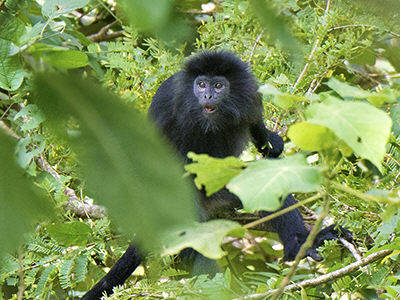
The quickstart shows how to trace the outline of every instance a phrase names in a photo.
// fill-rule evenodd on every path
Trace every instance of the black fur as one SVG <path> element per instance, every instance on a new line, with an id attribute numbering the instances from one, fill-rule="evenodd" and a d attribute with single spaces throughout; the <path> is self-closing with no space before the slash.
<path id="1" fill-rule="evenodd" d="M 149 110 L 150 116 L 187 163 L 186 154 L 190 151 L 197 153 L 205 153 L 215 157 L 239 156 L 250 139 L 258 149 L 265 157 L 278 157 L 282 151 L 284 143 L 281 137 L 265 128 L 262 115 L 262 105 L 256 81 L 247 64 L 229 52 L 217 52 L 207 51 L 192 57 L 185 64 L 183 70 L 172 76 L 163 83 L 156 92 Z M 293 260 L 307 237 L 309 233 L 304 226 L 301 213 L 297 209 L 271 220 L 264 228 L 277 232 L 284 246 L 285 259 Z M 205 75 L 209 77 L 222 76 L 229 81 L 229 93 L 217 101 L 218 110 L 210 116 L 204 113 L 204 108 L 200 104 L 194 93 L 193 81 L 200 75 Z M 110 293 L 112 286 L 122 283 L 137 266 L 140 262 L 139 257 L 131 246 L 120 260 L 113 268 L 83 299 L 98 299 L 103 291 Z M 208 198 L 201 192 L 202 220 L 225 217 L 229 217 L 238 208 L 242 207 L 240 200 L 226 189 L 221 190 Z M 315 247 L 319 246 L 324 240 L 337 238 L 338 232 L 332 227 L 328 227 L 319 234 L 316 240 Z M 285 200 L 282 209 L 292 205 L 297 202 L 290 194 Z M 313 247 L 306 253 L 316 259 L 321 259 Z M 344 229 L 345 237 L 351 237 L 351 233 Z M 268 212 L 260 212 L 261 217 L 268 215 Z M 127 259 L 128 251 L 134 259 Z"/>

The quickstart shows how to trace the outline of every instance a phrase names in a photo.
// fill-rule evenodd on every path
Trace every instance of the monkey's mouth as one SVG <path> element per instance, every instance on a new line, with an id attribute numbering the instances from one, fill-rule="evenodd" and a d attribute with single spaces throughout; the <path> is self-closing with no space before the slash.
<path id="1" fill-rule="evenodd" d="M 217 107 L 215 106 L 205 106 L 204 109 L 205 113 L 210 114 L 214 113 L 217 109 Z"/>

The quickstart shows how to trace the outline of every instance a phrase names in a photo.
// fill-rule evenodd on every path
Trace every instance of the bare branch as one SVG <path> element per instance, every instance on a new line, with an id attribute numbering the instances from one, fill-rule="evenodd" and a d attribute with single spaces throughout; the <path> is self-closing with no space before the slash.
<path id="1" fill-rule="evenodd" d="M 98 42 L 102 41 L 111 40 L 115 38 L 124 36 L 124 31 L 108 32 L 111 27 L 118 23 L 118 20 L 115 20 L 115 21 L 101 28 L 99 32 L 95 34 L 93 34 L 87 37 L 90 40 L 94 42 Z"/>
<path id="2" fill-rule="evenodd" d="M 74 214 L 79 217 L 86 218 L 90 217 L 91 218 L 101 218 L 105 216 L 105 208 L 101 206 L 97 205 L 84 203 L 81 199 L 77 197 L 74 190 L 66 186 L 64 194 L 68 196 L 68 202 L 64 205 L 64 209 L 70 211 Z M 45 171 L 52 175 L 56 179 L 60 179 L 60 176 L 41 155 L 40 157 L 36 159 L 37 164 Z"/>
<path id="3" fill-rule="evenodd" d="M 319 285 L 346 275 L 358 269 L 374 262 L 390 254 L 392 250 L 385 249 L 374 253 L 351 264 L 342 268 L 324 275 L 311 279 L 304 280 L 300 282 L 289 285 L 285 287 L 284 292 L 297 290 L 303 288 Z M 249 295 L 239 298 L 233 300 L 254 299 L 263 298 L 272 294 L 278 290 L 274 289 L 264 293 L 254 294 Z"/>

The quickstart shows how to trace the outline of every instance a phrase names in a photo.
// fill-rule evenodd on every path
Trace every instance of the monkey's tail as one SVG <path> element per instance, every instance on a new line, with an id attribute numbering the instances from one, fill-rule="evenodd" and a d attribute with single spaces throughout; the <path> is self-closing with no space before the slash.
<path id="1" fill-rule="evenodd" d="M 141 263 L 141 258 L 137 248 L 131 245 L 130 245 L 126 251 L 120 259 L 116 263 L 106 275 L 89 291 L 80 299 L 83 300 L 96 300 L 100 299 L 105 291 L 108 295 L 112 294 L 113 287 L 124 284 L 123 283 Z"/>

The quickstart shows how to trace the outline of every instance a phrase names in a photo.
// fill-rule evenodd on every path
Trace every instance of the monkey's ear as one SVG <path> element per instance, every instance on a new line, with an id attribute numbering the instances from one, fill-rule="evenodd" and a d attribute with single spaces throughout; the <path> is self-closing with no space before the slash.
<path id="1" fill-rule="evenodd" d="M 264 157 L 270 157 L 275 158 L 279 156 L 283 151 L 284 147 L 284 143 L 282 137 L 281 137 L 277 134 L 271 131 L 268 131 L 268 137 L 267 144 L 261 149 L 259 149 L 260 153 L 262 153 Z"/>

